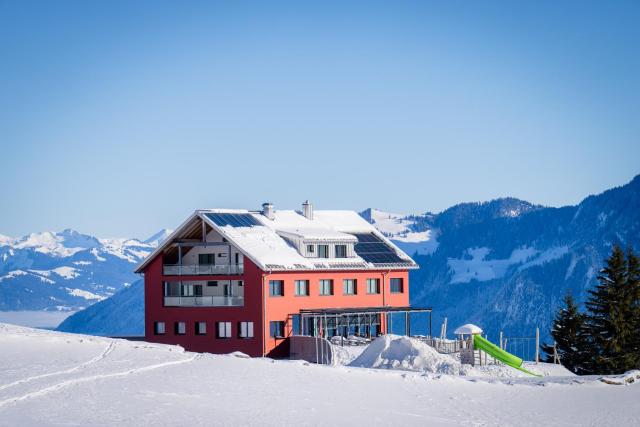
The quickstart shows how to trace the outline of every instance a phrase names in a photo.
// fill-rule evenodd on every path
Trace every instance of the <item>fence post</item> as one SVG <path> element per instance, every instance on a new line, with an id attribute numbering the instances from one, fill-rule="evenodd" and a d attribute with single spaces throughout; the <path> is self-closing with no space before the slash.
<path id="1" fill-rule="evenodd" d="M 499 338 L 499 345 L 501 350 L 504 350 L 503 341 L 503 333 L 504 332 L 500 331 Z"/>
<path id="2" fill-rule="evenodd" d="M 539 362 L 539 329 L 540 328 L 536 327 L 536 338 L 535 345 L 536 343 L 535 356 L 535 363 L 538 364 Z"/>

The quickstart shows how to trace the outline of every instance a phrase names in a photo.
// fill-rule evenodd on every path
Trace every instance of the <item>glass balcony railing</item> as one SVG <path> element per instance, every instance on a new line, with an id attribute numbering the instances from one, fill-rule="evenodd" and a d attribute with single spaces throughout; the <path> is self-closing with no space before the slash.
<path id="1" fill-rule="evenodd" d="M 164 305 L 172 307 L 211 307 L 234 306 L 244 306 L 244 296 L 164 296 Z"/>
<path id="2" fill-rule="evenodd" d="M 243 274 L 243 264 L 219 265 L 165 265 L 163 267 L 163 275 L 238 275 Z"/>

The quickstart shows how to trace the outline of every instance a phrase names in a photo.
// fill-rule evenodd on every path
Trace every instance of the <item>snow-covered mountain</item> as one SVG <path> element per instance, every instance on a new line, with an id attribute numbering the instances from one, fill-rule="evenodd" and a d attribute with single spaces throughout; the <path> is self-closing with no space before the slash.
<path id="1" fill-rule="evenodd" d="M 613 245 L 617 243 L 640 250 L 640 174 L 627 184 L 584 199 L 579 205 L 554 208 L 533 205 L 513 198 L 500 199 L 482 203 L 466 203 L 455 206 L 440 213 L 406 216 L 369 210 L 362 215 L 402 246 L 409 237 L 416 250 L 403 246 L 422 268 L 411 272 L 411 304 L 418 306 L 434 307 L 434 324 L 437 329 L 441 319 L 446 316 L 452 326 L 470 322 L 481 325 L 487 334 L 496 337 L 500 330 L 512 336 L 533 335 L 536 327 L 540 327 L 543 338 L 547 337 L 553 315 L 566 292 L 570 290 L 578 301 L 584 301 Z M 421 241 L 412 237 L 428 231 L 428 238 Z"/>
<path id="2" fill-rule="evenodd" d="M 83 308 L 112 295 L 119 290 L 138 279 L 132 268 L 151 252 L 167 234 L 169 230 L 163 230 L 144 242 L 134 239 L 101 239 L 68 229 L 61 232 L 50 232 L 34 233 L 18 238 L 0 236 L 0 311 L 19 310 L 75 310 Z"/>

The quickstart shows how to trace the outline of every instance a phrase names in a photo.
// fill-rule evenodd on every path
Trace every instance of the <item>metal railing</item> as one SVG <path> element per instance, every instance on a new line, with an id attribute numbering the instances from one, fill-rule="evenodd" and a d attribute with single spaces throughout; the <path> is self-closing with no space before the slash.
<path id="1" fill-rule="evenodd" d="M 430 337 L 414 337 L 432 347 L 437 351 L 442 354 L 451 354 L 460 352 L 463 343 L 459 340 L 442 339 Z"/>
<path id="2" fill-rule="evenodd" d="M 183 307 L 191 307 L 200 306 L 211 307 L 234 306 L 244 306 L 244 297 L 240 296 L 164 296 L 164 306 Z"/>
<path id="3" fill-rule="evenodd" d="M 197 264 L 193 265 L 165 265 L 163 267 L 163 274 L 166 275 L 236 275 L 243 274 L 243 264 L 219 265 L 201 265 Z"/>

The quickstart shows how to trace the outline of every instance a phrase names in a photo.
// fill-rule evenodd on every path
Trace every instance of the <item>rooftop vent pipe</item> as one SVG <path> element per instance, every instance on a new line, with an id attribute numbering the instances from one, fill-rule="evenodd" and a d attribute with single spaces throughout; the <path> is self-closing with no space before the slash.
<path id="1" fill-rule="evenodd" d="M 308 201 L 310 200 L 306 200 L 302 205 L 303 214 L 307 219 L 312 220 L 313 220 L 313 205 Z"/>
<path id="2" fill-rule="evenodd" d="M 269 219 L 272 220 L 274 219 L 274 213 L 273 204 L 269 202 L 267 202 L 262 204 L 262 214 Z"/>

